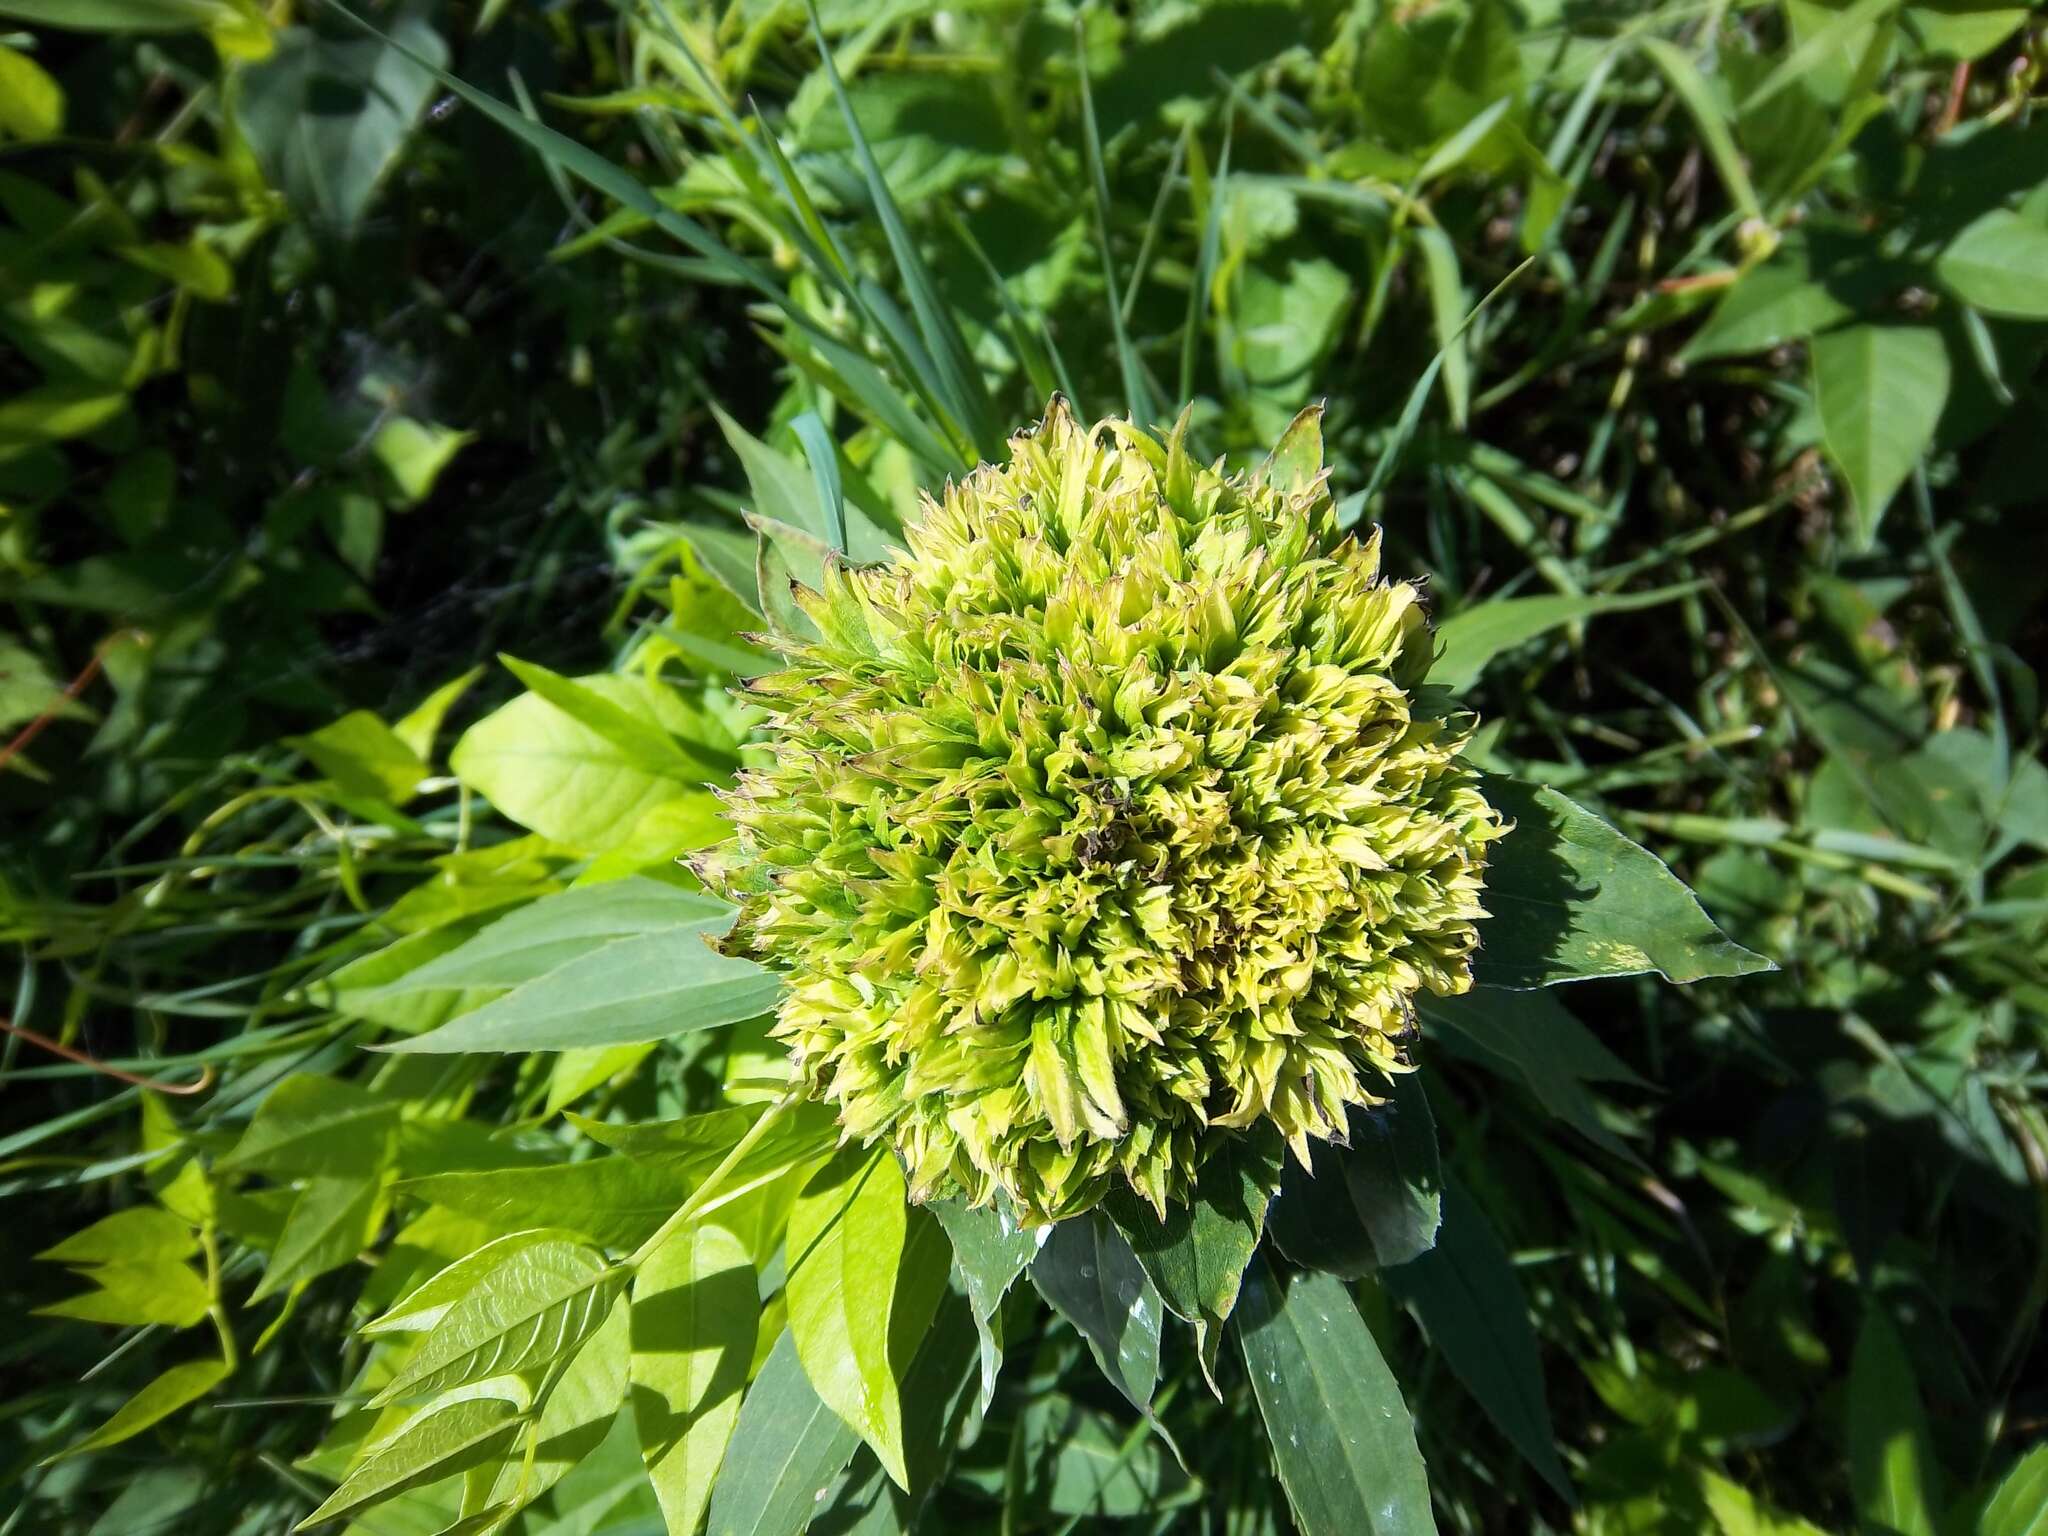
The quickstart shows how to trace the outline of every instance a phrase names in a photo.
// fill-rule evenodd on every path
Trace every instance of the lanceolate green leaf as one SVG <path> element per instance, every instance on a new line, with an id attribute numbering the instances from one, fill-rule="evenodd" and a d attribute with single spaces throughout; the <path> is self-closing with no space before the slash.
<path id="1" fill-rule="evenodd" d="M 306 1179 L 295 1197 L 263 1276 L 249 1299 L 254 1302 L 350 1263 L 373 1237 L 383 1200 L 383 1187 L 379 1180 L 355 1175 L 337 1175 Z"/>
<path id="2" fill-rule="evenodd" d="M 1492 916 L 1479 925 L 1480 947 L 1473 972 L 1480 985 L 1521 989 L 1586 978 L 1658 972 L 1676 983 L 1769 970 L 1772 963 L 1728 940 L 1660 860 L 1555 790 L 1488 775 L 1482 793 L 1517 825 L 1490 850 L 1483 900 Z"/>
<path id="3" fill-rule="evenodd" d="M 1030 1269 L 1033 1284 L 1050 1304 L 1081 1331 L 1105 1377 L 1136 1407 L 1148 1410 L 1158 1378 L 1160 1333 L 1164 1311 L 1163 1300 L 1121 1234 L 1101 1210 L 1056 1224 Z"/>
<path id="4" fill-rule="evenodd" d="M 450 1305 L 436 1327 L 375 1400 L 378 1405 L 410 1397 L 425 1398 L 454 1387 L 552 1362 L 569 1354 L 603 1322 L 626 1279 L 626 1273 L 589 1245 L 556 1239 L 514 1249 L 482 1277 L 468 1295 Z"/>
<path id="5" fill-rule="evenodd" d="M 381 1097 L 336 1078 L 308 1073 L 291 1076 L 273 1088 L 235 1148 L 216 1165 L 223 1171 L 260 1172 L 270 1176 L 370 1175 L 387 1164 L 402 1105 L 399 1100 Z"/>
<path id="6" fill-rule="evenodd" d="M 176 1365 L 163 1372 L 121 1407 L 101 1427 L 60 1454 L 69 1456 L 113 1446 L 151 1427 L 208 1393 L 230 1374 L 231 1367 L 225 1360 L 203 1359 Z"/>
<path id="7" fill-rule="evenodd" d="M 1440 1219 L 1441 1177 L 1434 1120 L 1419 1082 L 1404 1077 L 1389 1087 L 1389 1103 L 1371 1110 L 1353 1108 L 1349 1121 L 1349 1146 L 1317 1143 L 1309 1172 L 1290 1160 L 1270 1217 L 1275 1240 L 1287 1256 L 1305 1267 L 1353 1278 L 1409 1261 L 1434 1245 Z"/>
<path id="8" fill-rule="evenodd" d="M 816 1515 L 818 1496 L 860 1448 L 860 1437 L 820 1399 L 799 1359 L 793 1335 L 783 1332 L 744 1397 L 725 1462 L 711 1496 L 708 1536 L 798 1536 Z"/>
<path id="9" fill-rule="evenodd" d="M 901 1383 L 945 1287 L 949 1256 L 945 1236 L 929 1213 L 908 1205 L 906 1184 L 892 1154 L 884 1147 L 867 1150 L 848 1148 L 811 1179 L 798 1198 L 789 1223 L 787 1296 L 791 1331 L 808 1376 L 823 1401 L 861 1434 L 898 1485 L 908 1488 Z"/>
<path id="10" fill-rule="evenodd" d="M 1239 1336 L 1280 1478 L 1303 1536 L 1435 1536 L 1427 1479 L 1408 1410 L 1376 1343 L 1341 1280 L 1324 1274 L 1298 1273 L 1284 1286 L 1262 1256 L 1250 1266 L 1237 1319 Z"/>
<path id="11" fill-rule="evenodd" d="M 408 1489 L 490 1463 L 500 1455 L 523 1419 L 508 1402 L 491 1398 L 471 1398 L 421 1412 L 369 1450 L 330 1497 L 296 1528 L 303 1530 L 392 1497 Z"/>
<path id="12" fill-rule="evenodd" d="M 405 1295 L 386 1312 L 359 1330 L 368 1335 L 391 1332 L 424 1332 L 437 1326 L 451 1306 L 474 1291 L 486 1275 L 518 1250 L 548 1242 L 575 1241 L 575 1233 L 545 1228 L 514 1233 L 498 1238 L 433 1274 Z"/>
<path id="13" fill-rule="evenodd" d="M 1494 657 L 1556 627 L 1599 614 L 1645 608 L 1668 602 L 1695 589 L 1690 583 L 1646 592 L 1608 595 L 1563 594 L 1492 600 L 1457 613 L 1436 629 L 1441 651 L 1429 674 L 1430 682 L 1457 691 L 1471 686 Z"/>
<path id="14" fill-rule="evenodd" d="M 2007 1474 L 1992 1496 L 1977 1527 L 1979 1536 L 2044 1536 L 2048 1531 L 2048 1444 L 2034 1448 Z"/>
<path id="15" fill-rule="evenodd" d="M 386 1049 L 396 1052 L 514 1052 L 573 1049 L 646 1042 L 739 1021 L 770 1010 L 780 998 L 784 985 L 776 975 L 748 960 L 712 952 L 700 931 L 667 931 L 636 935 L 589 951 L 510 992 L 427 1033 L 395 1042 Z"/>
<path id="16" fill-rule="evenodd" d="M 378 996 L 418 991 L 518 987 L 619 939 L 660 932 L 674 934 L 679 941 L 691 934 L 717 934 L 730 924 L 732 908 L 714 898 L 648 878 L 635 876 L 549 894 L 495 921 L 465 943 L 377 989 Z"/>
<path id="17" fill-rule="evenodd" d="M 1851 1481 L 1859 1513 L 1867 1526 L 1888 1536 L 1935 1536 L 1941 1500 L 1930 1432 L 1910 1361 L 1897 1330 L 1874 1297 L 1868 1300 L 1850 1368 L 1847 1397 Z"/>
<path id="18" fill-rule="evenodd" d="M 534 1449 L 531 1465 L 518 1447 L 504 1458 L 486 1505 L 528 1505 L 598 1451 L 624 1403 L 628 1386 L 629 1308 L 623 1299 L 614 1299 L 603 1322 L 575 1350 L 565 1368 L 543 1372 L 544 1392 L 534 1408 L 530 1437 Z"/>
<path id="19" fill-rule="evenodd" d="M 633 1404 L 643 1457 L 671 1531 L 695 1532 L 701 1523 L 739 1411 L 755 1343 L 759 1309 L 756 1274 L 743 1242 L 719 1226 L 697 1223 L 678 1231 L 643 1262 L 633 1282 L 631 1331 Z"/>
<path id="20" fill-rule="evenodd" d="M 1865 547 L 1873 544 L 1880 520 L 1895 493 L 1932 441 L 1950 390 L 1951 369 L 1942 334 L 1930 326 L 1859 324 L 1826 333 L 1814 339 L 1811 350 L 1815 394 L 1827 450 L 1846 478 L 1854 502 L 1856 540 Z"/>
<path id="21" fill-rule="evenodd" d="M 695 1181 L 687 1170 L 660 1163 L 610 1155 L 567 1165 L 438 1174 L 402 1182 L 399 1190 L 474 1218 L 507 1233 L 528 1230 L 536 1223 L 564 1228 L 611 1248 L 629 1248 L 651 1235 L 689 1196 Z"/>
<path id="22" fill-rule="evenodd" d="M 1480 1208 L 1455 1181 L 1448 1181 L 1443 1192 L 1444 1219 L 1435 1246 L 1409 1263 L 1386 1271 L 1384 1283 L 1418 1315 L 1434 1346 L 1480 1406 L 1551 1487 L 1569 1501 L 1571 1484 L 1557 1450 L 1546 1398 L 1537 1341 L 1525 1295 L 1507 1253 Z"/>
<path id="23" fill-rule="evenodd" d="M 1247 1133 L 1231 1139 L 1212 1153 L 1200 1172 L 1194 1202 L 1169 1205 L 1164 1219 L 1125 1190 L 1116 1191 L 1106 1208 L 1166 1306 L 1194 1326 L 1199 1357 L 1214 1387 L 1213 1368 L 1222 1328 L 1237 1303 L 1242 1277 L 1265 1228 L 1268 1206 L 1279 1182 L 1283 1150 L 1276 1135 L 1268 1140 Z"/>
<path id="24" fill-rule="evenodd" d="M 1476 1060 L 1499 1075 L 1524 1084 L 1546 1110 L 1607 1151 L 1623 1157 L 1633 1157 L 1627 1146 L 1602 1120 L 1588 1084 L 1596 1081 L 1641 1082 L 1550 994 L 1538 991 L 1508 992 L 1493 988 L 1480 988 L 1455 998 L 1422 997 L 1416 1004 L 1426 1032 L 1456 1054 Z"/>

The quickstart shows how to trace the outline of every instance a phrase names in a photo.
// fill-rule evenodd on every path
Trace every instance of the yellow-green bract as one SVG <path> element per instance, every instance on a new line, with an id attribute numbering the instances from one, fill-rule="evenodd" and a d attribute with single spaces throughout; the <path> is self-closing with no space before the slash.
<path id="1" fill-rule="evenodd" d="M 1312 1138 L 1342 1137 L 1348 1104 L 1369 1104 L 1405 1060 L 1412 994 L 1467 989 L 1487 842 L 1505 830 L 1458 757 L 1473 721 L 1422 689 L 1432 650 L 1414 586 L 1379 578 L 1378 538 L 1337 540 L 1315 417 L 1305 416 L 1257 475 L 1191 462 L 1182 425 L 1162 442 L 1118 420 L 1084 429 L 1057 400 L 1043 422 L 1013 439 L 1007 465 L 981 467 L 927 506 L 903 553 L 873 568 L 828 562 L 822 592 L 798 594 L 818 638 L 787 645 L 787 667 L 752 685 L 770 715 L 775 765 L 743 774 L 729 805 L 739 836 L 700 861 L 700 874 L 742 907 L 724 947 L 779 964 L 790 982 L 776 1022 L 807 1091 L 835 1106 L 849 1135 L 889 1138 L 904 1160 L 914 1197 L 1005 1195 L 1026 1221 L 1058 1220 L 1094 1206 L 1120 1177 L 1156 1208 L 1190 1196 L 1198 1166 L 1220 1139 L 1272 1124 L 1305 1162 Z"/>

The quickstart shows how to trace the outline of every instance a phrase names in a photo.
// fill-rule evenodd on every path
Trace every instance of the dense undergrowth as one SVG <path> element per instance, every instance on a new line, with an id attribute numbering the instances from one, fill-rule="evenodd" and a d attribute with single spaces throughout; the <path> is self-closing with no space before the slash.
<path id="1" fill-rule="evenodd" d="M 2048 314 L 2048 136 L 2034 115 L 2045 32 L 2028 9 L 1977 4 L 988 6 L 415 5 L 262 7 L 236 0 L 1 1 L 0 228 L 0 726 L 8 735 L 0 921 L 17 961 L 0 1114 L 10 1316 L 0 1450 L 10 1532 L 285 1531 L 324 1501 L 392 1410 L 366 1405 L 408 1358 L 363 1326 L 435 1269 L 519 1227 L 558 1226 L 631 1250 L 697 1191 L 781 1070 L 742 987 L 664 1043 L 639 1037 L 557 933 L 496 929 L 570 890 L 599 892 L 584 939 L 627 945 L 707 921 L 675 860 L 724 834 L 710 787 L 759 757 L 759 715 L 728 686 L 766 670 L 829 546 L 874 559 L 933 490 L 1065 395 L 1083 418 L 1125 413 L 1246 470 L 1315 402 L 1338 518 L 1379 528 L 1390 572 L 1423 582 L 1446 648 L 1432 676 L 1478 709 L 1477 765 L 1567 794 L 1667 860 L 1731 936 L 1778 969 L 1678 988 L 1650 976 L 1587 980 L 1421 1017 L 1419 1123 L 1434 1250 L 1384 1249 L 1349 1289 L 1413 1416 L 1437 1527 L 1455 1531 L 2023 1533 L 2043 1517 L 2041 1307 L 2048 1298 L 2048 888 L 2039 469 Z M 717 1290 L 719 1398 L 739 1416 L 721 1481 L 644 1475 L 634 1436 L 597 1413 L 539 1443 L 514 1530 L 620 1534 L 708 1516 L 711 1530 L 1323 1530 L 1263 1437 L 1256 1371 L 1175 1319 L 1109 1332 L 1048 1262 L 998 1304 L 946 1299 L 906 1375 L 893 1469 L 820 1408 L 784 1332 L 781 1241 L 819 1150 L 793 1133 L 697 1258 Z M 432 1532 L 507 1511 L 489 1459 L 334 1528 Z M 368 1053 L 467 1018 L 495 1054 Z M 1416 1213 L 1393 1199 L 1366 1227 L 1397 1249 Z M 583 1048 L 520 1050 L 586 1018 Z"/>

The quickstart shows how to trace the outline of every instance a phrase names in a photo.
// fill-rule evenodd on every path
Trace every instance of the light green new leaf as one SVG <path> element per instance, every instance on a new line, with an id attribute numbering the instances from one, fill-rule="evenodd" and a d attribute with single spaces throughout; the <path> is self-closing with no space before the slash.
<path id="1" fill-rule="evenodd" d="M 479 1279 L 469 1294 L 451 1304 L 435 1328 L 372 1402 L 375 1407 L 406 1397 L 428 1397 L 448 1389 L 558 1360 L 570 1353 L 603 1322 L 628 1276 L 595 1248 L 572 1241 L 553 1239 L 514 1249 Z"/>
<path id="2" fill-rule="evenodd" d="M 99 1428 L 51 1460 L 113 1446 L 151 1427 L 208 1393 L 229 1374 L 231 1368 L 225 1360 L 209 1359 L 185 1362 L 167 1369 L 126 1402 Z"/>
<path id="3" fill-rule="evenodd" d="M 394 1303 L 385 1313 L 362 1326 L 359 1331 L 366 1335 L 401 1332 L 423 1332 L 436 1328 L 451 1306 L 474 1291 L 487 1275 L 515 1251 L 549 1241 L 575 1242 L 575 1234 L 560 1229 L 540 1228 L 499 1237 L 432 1274 Z"/>
<path id="4" fill-rule="evenodd" d="M 133 1207 L 113 1213 L 36 1255 L 39 1260 L 71 1264 L 173 1262 L 197 1255 L 200 1245 L 190 1225 L 167 1210 L 154 1205 Z"/>
<path id="5" fill-rule="evenodd" d="M 1441 650 L 1429 673 L 1429 682 L 1458 692 L 1473 685 L 1493 658 L 1550 630 L 1594 615 L 1653 607 L 1697 590 L 1694 582 L 1643 592 L 1611 595 L 1558 594 L 1487 601 L 1461 611 L 1440 625 L 1435 633 Z"/>
<path id="6" fill-rule="evenodd" d="M 1854 504 L 1856 540 L 1865 549 L 1872 544 L 1884 510 L 1932 440 L 1950 391 L 1951 367 L 1941 332 L 1927 326 L 1861 324 L 1816 336 L 1811 351 L 1815 394 L 1827 450 L 1848 482 Z"/>
<path id="7" fill-rule="evenodd" d="M 702 795 L 703 775 L 666 758 L 655 760 L 617 741 L 535 692 L 514 699 L 467 730 L 451 753 L 450 767 L 459 779 L 516 822 L 552 840 L 580 850 L 599 852 L 629 844 L 639 821 L 657 807 L 680 798 Z M 674 736 L 704 731 L 704 726 L 673 690 L 634 676 L 600 675 L 569 680 L 629 715 L 656 722 Z"/>
<path id="8" fill-rule="evenodd" d="M 648 1237 L 687 1199 L 695 1182 L 687 1169 L 613 1155 L 565 1165 L 437 1174 L 401 1182 L 400 1191 L 469 1216 L 507 1234 L 529 1230 L 537 1224 L 568 1229 L 611 1248 L 630 1248 Z"/>
<path id="9" fill-rule="evenodd" d="M 1481 922 L 1474 976 L 1481 985 L 1523 990 L 1579 979 L 1657 972 L 1678 983 L 1771 970 L 1771 962 L 1729 941 L 1700 908 L 1691 893 L 1656 857 L 1553 789 L 1488 775 L 1481 786 L 1488 801 L 1517 825 L 1491 847 L 1483 899 L 1492 916 Z"/>
<path id="10" fill-rule="evenodd" d="M 630 1329 L 629 1308 L 621 1298 L 613 1302 L 604 1321 L 577 1350 L 567 1366 L 553 1378 L 535 1412 L 532 1425 L 533 1459 L 508 1456 L 501 1467 L 486 1505 L 515 1507 L 533 1502 L 599 1449 L 625 1401 L 629 1377 Z"/>
<path id="11" fill-rule="evenodd" d="M 1434 1120 L 1418 1079 L 1403 1076 L 1388 1086 L 1389 1103 L 1372 1109 L 1352 1108 L 1348 1122 L 1348 1146 L 1316 1142 L 1309 1171 L 1290 1159 L 1270 1219 L 1275 1240 L 1286 1256 L 1305 1267 L 1354 1279 L 1413 1259 L 1433 1246 L 1441 1219 L 1441 1172 Z"/>
<path id="12" fill-rule="evenodd" d="M 1046 1301 L 1082 1333 L 1103 1375 L 1137 1408 L 1149 1411 L 1158 1376 L 1160 1337 L 1165 1308 L 1161 1296 L 1124 1239 L 1102 1211 L 1057 1223 L 1030 1266 L 1031 1281 Z"/>
<path id="13" fill-rule="evenodd" d="M 402 1105 L 330 1076 L 306 1073 L 288 1077 L 269 1093 L 237 1145 L 216 1166 L 223 1172 L 258 1172 L 271 1176 L 369 1176 L 388 1165 Z"/>
<path id="14" fill-rule="evenodd" d="M 393 734 L 423 762 L 431 762 L 434 741 L 449 710 L 483 673 L 480 666 L 471 669 L 438 688 L 391 727 Z"/>
<path id="15" fill-rule="evenodd" d="M 1214 1390 L 1213 1369 L 1223 1327 L 1237 1303 L 1243 1275 L 1265 1229 L 1268 1207 L 1280 1182 L 1283 1151 L 1277 1136 L 1265 1139 L 1242 1133 L 1214 1151 L 1201 1169 L 1193 1202 L 1169 1204 L 1163 1220 L 1126 1188 L 1115 1190 L 1105 1207 L 1168 1309 L 1193 1325 L 1199 1358 Z"/>
<path id="16" fill-rule="evenodd" d="M 1977 1528 L 1977 1536 L 2048 1536 L 2048 1445 L 2034 1447 L 2006 1476 L 1986 1506 Z"/>
<path id="17" fill-rule="evenodd" d="M 1996 209 L 1980 217 L 1955 236 L 1936 259 L 1936 273 L 1945 287 L 1961 301 L 1990 315 L 2023 320 L 2048 319 L 2048 226 L 2010 210 Z"/>
<path id="18" fill-rule="evenodd" d="M 646 1042 L 734 1022 L 770 1011 L 783 993 L 779 976 L 742 957 L 719 955 L 702 942 L 702 935 L 667 931 L 625 938 L 590 951 L 503 996 L 422 1035 L 396 1041 L 383 1049 L 398 1053 L 511 1052 L 573 1049 Z"/>
<path id="19" fill-rule="evenodd" d="M 346 1174 L 308 1178 L 300 1188 L 262 1277 L 249 1299 L 252 1303 L 348 1264 L 370 1243 L 381 1220 L 384 1192 L 380 1180 Z"/>
<path id="20" fill-rule="evenodd" d="M 392 1434 L 372 1447 L 329 1498 L 296 1527 L 300 1531 L 393 1497 L 409 1489 L 461 1473 L 497 1459 L 524 1418 L 509 1403 L 497 1398 L 470 1398 L 417 1414 Z"/>
<path id="21" fill-rule="evenodd" d="M 943 1232 L 928 1212 L 907 1205 L 907 1187 L 892 1153 L 882 1145 L 871 1150 L 849 1147 L 811 1179 L 799 1196 L 791 1216 L 787 1237 L 789 1322 L 803 1366 L 820 1398 L 868 1443 L 898 1486 L 908 1488 L 900 1385 L 947 1284 L 948 1248 Z"/>
<path id="22" fill-rule="evenodd" d="M 953 1252 L 953 1267 L 966 1292 L 978 1333 L 980 1374 L 980 1408 L 985 1411 L 992 1398 L 1002 1356 L 1001 1303 L 1007 1291 L 1035 1255 L 1047 1234 L 1046 1229 L 1021 1229 L 1006 1212 L 993 1207 L 970 1208 L 963 1197 L 956 1196 L 928 1206 L 947 1233 Z"/>
<path id="23" fill-rule="evenodd" d="M 1435 1536 L 1427 1478 L 1409 1414 L 1394 1378 L 1341 1279 L 1323 1274 L 1299 1273 L 1283 1288 L 1263 1256 L 1250 1266 L 1237 1319 L 1240 1341 L 1281 1480 L 1303 1536 Z"/>
<path id="24" fill-rule="evenodd" d="M 1874 1299 L 1867 1303 L 1851 1364 L 1847 1395 L 1851 1483 L 1859 1513 L 1868 1526 L 1889 1536 L 1935 1536 L 1941 1500 L 1931 1436 L 1908 1355 L 1895 1327 Z"/>
<path id="25" fill-rule="evenodd" d="M 634 1410 L 643 1458 L 671 1532 L 695 1532 L 702 1520 L 739 1411 L 756 1340 L 759 1317 L 757 1278 L 746 1246 L 738 1237 L 715 1225 L 695 1223 L 672 1235 L 641 1265 L 633 1283 L 630 1370 Z"/>
<path id="26" fill-rule="evenodd" d="M 34 1309 L 34 1315 L 66 1318 L 124 1326 L 156 1324 L 178 1328 L 191 1327 L 205 1317 L 212 1300 L 204 1280 L 187 1264 L 171 1262 L 97 1264 L 83 1274 L 97 1286 L 91 1291 Z"/>
<path id="27" fill-rule="evenodd" d="M 858 1435 L 822 1401 L 804 1371 L 793 1335 L 783 1332 L 746 1393 L 727 1455 L 712 1493 L 707 1536 L 798 1536 L 818 1512 L 817 1496 L 847 1464 L 861 1444 Z"/>
<path id="28" fill-rule="evenodd" d="M 385 997 L 416 991 L 518 987 L 619 939 L 655 933 L 672 934 L 680 945 L 692 934 L 717 934 L 729 926 L 734 910 L 723 901 L 650 878 L 633 876 L 544 895 L 494 922 L 455 949 L 425 963 L 375 991 Z"/>
<path id="29" fill-rule="evenodd" d="M 1555 1435 L 1545 1396 L 1541 1360 L 1527 1300 L 1508 1253 L 1477 1204 L 1453 1181 L 1443 1190 L 1443 1221 L 1435 1246 L 1407 1264 L 1385 1272 L 1385 1283 L 1419 1316 L 1431 1342 L 1479 1405 L 1552 1488 L 1570 1501 L 1570 1481 L 1556 1449 Z"/>
<path id="30" fill-rule="evenodd" d="M 27 54 L 0 45 L 0 133 L 26 142 L 54 137 L 63 126 L 65 103 L 64 91 L 52 77 Z"/>
<path id="31" fill-rule="evenodd" d="M 380 718 L 367 710 L 355 710 L 309 735 L 285 738 L 285 744 L 299 751 L 344 794 L 400 804 L 411 798 L 429 770 L 423 759 Z"/>

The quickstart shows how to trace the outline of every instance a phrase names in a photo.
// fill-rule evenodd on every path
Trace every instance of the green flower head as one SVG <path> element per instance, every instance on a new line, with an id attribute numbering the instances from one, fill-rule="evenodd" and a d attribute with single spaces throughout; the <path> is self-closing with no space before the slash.
<path id="1" fill-rule="evenodd" d="M 1504 829 L 1458 756 L 1472 722 L 1421 690 L 1433 647 L 1413 586 L 1379 578 L 1378 538 L 1337 540 L 1315 415 L 1305 415 L 1257 475 L 1193 464 L 1179 428 L 1162 443 L 1118 420 L 1084 429 L 1057 400 L 1042 423 L 1013 439 L 1007 465 L 983 465 L 925 509 L 904 553 L 871 568 L 828 563 L 821 593 L 798 595 L 818 637 L 785 645 L 788 667 L 752 685 L 769 712 L 773 766 L 744 773 L 729 805 L 739 836 L 701 862 L 704 878 L 742 906 L 725 946 L 781 965 L 791 984 L 775 1025 L 808 1092 L 835 1106 L 848 1135 L 892 1140 L 919 1199 L 961 1191 L 978 1204 L 1002 1191 L 1027 1221 L 1057 1220 L 1092 1207 L 1120 1177 L 1157 1209 L 1190 1196 L 1199 1164 L 1221 1139 L 1271 1124 L 1302 1160 L 1407 1063 L 1413 993 L 1467 990 L 1487 843 Z"/>

